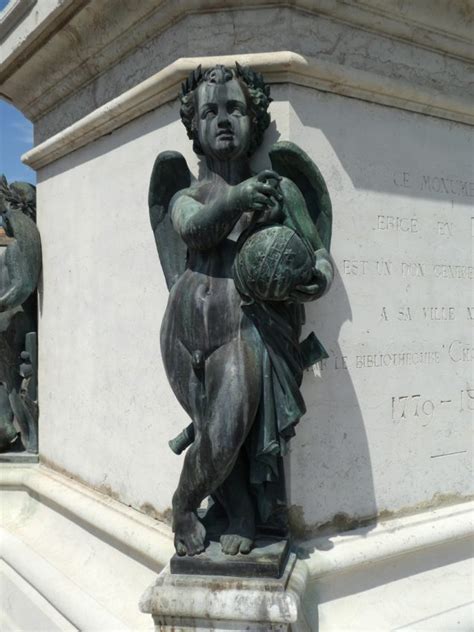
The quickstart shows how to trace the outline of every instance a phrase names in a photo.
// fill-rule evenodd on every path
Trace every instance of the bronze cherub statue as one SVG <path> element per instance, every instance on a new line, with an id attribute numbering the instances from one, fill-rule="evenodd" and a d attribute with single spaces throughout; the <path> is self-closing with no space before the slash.
<path id="1" fill-rule="evenodd" d="M 248 163 L 269 124 L 270 91 L 260 74 L 238 64 L 234 68 L 218 65 L 203 72 L 199 67 L 181 87 L 181 117 L 197 153 L 205 158 L 205 174 L 198 180 L 194 180 L 181 153 L 165 151 L 157 157 L 151 177 L 149 196 L 150 218 L 170 295 L 161 330 L 161 347 L 164 364 L 173 391 L 193 422 L 171 445 L 177 453 L 189 444 L 173 503 L 173 526 L 177 555 L 195 555 L 205 550 L 206 528 L 215 529 L 218 514 L 224 518 L 219 535 L 224 554 L 249 553 L 259 532 L 287 536 L 286 502 L 282 456 L 305 407 L 299 388 L 304 369 L 327 355 L 314 334 L 299 343 L 305 302 L 319 298 L 328 290 L 334 273 L 329 256 L 332 218 L 331 205 L 325 182 L 316 166 L 302 150 L 290 142 L 276 143 L 269 152 L 272 168 L 254 175 Z M 203 520 L 196 514 L 202 500 L 211 495 L 214 505 Z"/>
<path id="2" fill-rule="evenodd" d="M 35 221 L 36 213 L 36 188 L 25 182 L 8 183 L 3 174 L 0 178 L 0 452 L 8 452 L 22 447 L 30 452 L 36 452 L 38 447 L 37 363 L 37 307 L 36 290 L 41 270 L 41 240 Z"/>

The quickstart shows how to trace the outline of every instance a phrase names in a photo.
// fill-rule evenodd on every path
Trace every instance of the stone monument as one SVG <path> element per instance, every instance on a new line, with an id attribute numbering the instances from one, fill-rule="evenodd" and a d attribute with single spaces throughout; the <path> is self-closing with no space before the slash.
<path id="1" fill-rule="evenodd" d="M 38 317 L 39 464 L 3 463 L 0 469 L 0 540 L 6 589 L 0 592 L 11 629 L 152 631 L 156 627 L 230 629 L 298 629 L 301 611 L 313 631 L 355 630 L 474 629 L 468 605 L 472 600 L 472 418 L 474 403 L 472 326 L 473 152 L 473 8 L 466 0 L 387 2 L 379 0 L 271 0 L 200 0 L 120 2 L 113 0 L 12 0 L 0 17 L 0 94 L 34 123 L 34 146 L 23 159 L 36 173 L 42 264 Z M 259 72 L 271 88 L 270 123 L 250 159 L 251 170 L 234 187 L 253 177 L 277 192 L 294 183 L 305 199 L 296 156 L 281 170 L 279 158 L 296 145 L 317 164 L 329 191 L 333 213 L 330 255 L 335 275 L 329 292 L 320 300 L 305 303 L 301 341 L 314 331 L 329 355 L 305 370 L 299 386 L 300 361 L 286 349 L 277 367 L 271 344 L 287 344 L 278 327 L 273 341 L 252 317 L 284 309 L 285 301 L 266 301 L 267 285 L 252 284 L 245 274 L 258 268 L 249 245 L 268 234 L 264 214 L 276 220 L 276 232 L 293 227 L 280 221 L 278 197 L 252 226 L 244 242 L 231 232 L 240 264 L 221 284 L 237 279 L 242 303 L 241 311 L 263 343 L 251 349 L 294 381 L 307 409 L 286 449 L 285 476 L 291 547 L 300 560 L 277 553 L 257 568 L 256 559 L 263 556 L 261 520 L 250 553 L 222 553 L 221 536 L 245 549 L 251 530 L 230 540 L 220 499 L 205 518 L 205 499 L 196 516 L 206 531 L 205 552 L 178 556 L 174 548 L 173 497 L 185 461 L 200 439 L 168 381 L 159 333 L 163 321 L 171 329 L 182 324 L 165 313 L 189 262 L 203 256 L 181 240 L 170 220 L 174 194 L 203 185 L 208 173 L 205 156 L 196 154 L 178 114 L 180 86 L 192 72 L 222 64 L 235 71 L 235 62 Z M 159 164 L 150 204 L 163 262 L 161 266 L 147 210 L 150 172 L 158 154 L 166 150 L 180 153 Z M 199 376 L 209 377 L 209 359 L 197 353 L 189 370 L 198 399 Z M 252 463 L 244 449 L 260 425 L 256 418 L 239 453 Z M 258 513 L 261 497 L 249 479 L 250 497 Z M 222 309 L 217 317 L 224 333 L 232 322 Z M 285 274 L 271 292 L 285 294 Z M 283 527 L 286 511 L 270 513 Z M 217 562 L 232 574 L 215 576 Z M 182 309 L 195 299 L 186 292 Z M 277 547 L 288 538 L 280 529 Z"/>
<path id="2" fill-rule="evenodd" d="M 37 362 L 36 289 L 41 268 L 41 249 L 39 233 L 35 223 L 36 209 L 36 195 L 34 186 L 23 182 L 14 182 L 10 186 L 3 175 L 0 184 L 0 452 L 10 454 L 1 456 L 2 460 L 15 459 L 17 454 L 23 450 L 34 454 L 38 449 Z"/>

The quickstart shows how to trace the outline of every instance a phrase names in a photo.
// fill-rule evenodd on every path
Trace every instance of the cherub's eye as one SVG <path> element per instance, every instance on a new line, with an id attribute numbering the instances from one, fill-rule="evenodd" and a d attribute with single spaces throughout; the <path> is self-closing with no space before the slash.
<path id="1" fill-rule="evenodd" d="M 233 102 L 235 103 L 230 103 L 228 106 L 228 111 L 231 115 L 238 116 L 245 116 L 247 113 L 245 105 L 240 103 L 237 103 Z"/>
<path id="2" fill-rule="evenodd" d="M 216 114 L 217 113 L 216 108 L 212 107 L 205 107 L 201 112 L 201 118 L 204 119 L 209 119 L 213 118 Z"/>

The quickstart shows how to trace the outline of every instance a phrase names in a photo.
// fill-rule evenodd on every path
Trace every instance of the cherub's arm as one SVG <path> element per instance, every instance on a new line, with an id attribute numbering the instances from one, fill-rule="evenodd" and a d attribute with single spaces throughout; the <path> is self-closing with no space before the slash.
<path id="1" fill-rule="evenodd" d="M 266 182 L 261 176 L 268 172 L 263 172 L 257 176 L 252 177 L 236 185 L 225 185 L 220 188 L 218 193 L 207 203 L 203 204 L 193 196 L 192 190 L 188 189 L 178 192 L 170 202 L 171 216 L 172 222 L 175 229 L 189 248 L 196 250 L 208 250 L 220 243 L 231 231 L 243 212 L 250 211 L 262 212 L 273 204 L 274 199 L 280 200 L 282 197 L 276 186 Z"/>
<path id="2" fill-rule="evenodd" d="M 189 190 L 180 192 L 175 195 L 170 204 L 172 222 L 175 229 L 190 249 L 197 250 L 208 250 L 220 243 L 231 231 L 243 211 L 232 194 L 233 187 L 227 187 L 213 202 L 203 204 L 190 195 Z"/>

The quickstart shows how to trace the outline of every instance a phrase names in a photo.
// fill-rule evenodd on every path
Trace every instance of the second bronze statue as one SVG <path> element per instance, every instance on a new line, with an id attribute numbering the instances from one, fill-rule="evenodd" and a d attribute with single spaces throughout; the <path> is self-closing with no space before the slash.
<path id="1" fill-rule="evenodd" d="M 329 255 L 332 218 L 330 199 L 323 178 L 311 159 L 297 146 L 286 141 L 275 144 L 269 152 L 271 169 L 253 174 L 249 159 L 261 142 L 269 121 L 270 90 L 260 74 L 236 64 L 234 68 L 218 65 L 203 72 L 199 67 L 181 87 L 181 116 L 195 150 L 204 160 L 203 176 L 194 181 L 181 153 L 167 151 L 158 155 L 152 173 L 149 196 L 150 218 L 170 295 L 161 330 L 161 349 L 167 375 L 175 395 L 193 422 L 170 446 L 178 453 L 187 448 L 179 484 L 173 498 L 173 527 L 177 554 L 191 556 L 204 551 L 209 532 L 217 533 L 224 554 L 249 554 L 259 533 L 286 538 L 288 529 L 282 457 L 306 408 L 299 389 L 304 369 L 327 355 L 313 333 L 300 343 L 305 302 L 320 298 L 329 288 L 334 274 Z M 203 520 L 196 513 L 203 500 L 210 496 L 214 502 Z"/>

